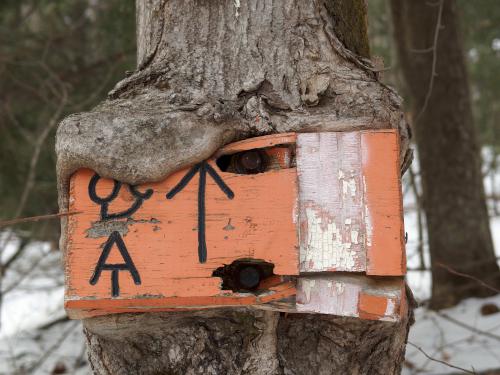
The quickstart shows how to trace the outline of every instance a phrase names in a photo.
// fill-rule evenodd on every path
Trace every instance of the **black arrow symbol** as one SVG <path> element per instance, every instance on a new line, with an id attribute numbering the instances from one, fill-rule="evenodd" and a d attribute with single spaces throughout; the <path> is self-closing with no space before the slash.
<path id="1" fill-rule="evenodd" d="M 169 191 L 166 196 L 167 199 L 171 199 L 178 193 L 183 190 L 195 175 L 195 174 L 199 172 L 198 204 L 198 254 L 200 263 L 205 263 L 207 258 L 207 250 L 205 232 L 205 217 L 206 213 L 205 204 L 206 178 L 207 172 L 229 199 L 234 199 L 234 193 L 226 184 L 210 164 L 204 161 L 192 167 L 174 188 Z"/>

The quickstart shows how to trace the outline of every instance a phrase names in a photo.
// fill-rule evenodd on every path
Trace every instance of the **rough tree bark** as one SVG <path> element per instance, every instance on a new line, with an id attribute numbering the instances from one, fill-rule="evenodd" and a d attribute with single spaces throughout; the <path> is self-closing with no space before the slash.
<path id="1" fill-rule="evenodd" d="M 454 305 L 462 299 L 473 296 L 485 296 L 493 293 L 473 280 L 451 273 L 447 266 L 498 287 L 500 283 L 500 275 L 494 252 L 482 180 L 479 145 L 473 121 L 467 72 L 455 0 L 433 2 L 406 0 L 391 0 L 395 36 L 402 70 L 412 104 L 419 157 L 423 192 L 423 205 L 426 216 L 432 269 L 432 292 L 431 307 L 438 309 Z M 435 75 L 430 86 L 432 71 Z"/>
<path id="2" fill-rule="evenodd" d="M 379 82 L 370 62 L 355 53 L 368 55 L 365 0 L 348 1 L 256 0 L 241 1 L 227 0 L 137 0 L 138 68 L 132 75 L 117 84 L 107 100 L 90 112 L 70 116 L 60 124 L 57 140 L 59 192 L 61 209 L 67 209 L 68 178 L 79 167 L 90 167 L 105 176 L 133 184 L 162 179 L 173 171 L 209 157 L 217 148 L 230 141 L 265 134 L 292 131 L 343 131 L 373 128 L 395 128 L 400 130 L 402 170 L 412 158 L 408 148 L 408 134 L 397 94 Z M 209 311 L 144 314 L 123 314 L 87 319 L 84 323 L 90 361 L 95 374 L 396 374 L 401 369 L 412 310 L 399 324 L 318 315 L 292 314 L 246 309 L 218 309 Z M 64 234 L 60 243 L 64 250 Z"/>

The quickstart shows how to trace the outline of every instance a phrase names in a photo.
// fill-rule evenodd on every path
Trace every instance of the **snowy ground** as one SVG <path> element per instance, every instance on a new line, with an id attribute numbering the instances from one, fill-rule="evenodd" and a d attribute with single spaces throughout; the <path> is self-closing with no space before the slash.
<path id="1" fill-rule="evenodd" d="M 490 305 L 500 307 L 500 295 L 491 298 L 483 299 L 469 299 L 464 301 L 456 307 L 438 312 L 434 312 L 422 307 L 415 311 L 416 322 L 411 329 L 408 341 L 405 366 L 403 371 L 403 375 L 464 373 L 464 371 L 450 366 L 451 365 L 467 370 L 471 373 L 500 368 L 500 312 L 489 315 L 482 315 L 481 308 L 486 305 Z M 409 235 L 407 246 L 408 269 L 417 269 L 420 265 L 417 249 L 418 244 L 417 215 L 415 208 L 415 196 L 409 187 L 409 177 L 407 172 L 405 176 L 405 228 Z M 407 279 L 417 300 L 424 301 L 430 298 L 431 276 L 429 271 L 408 271 Z M 489 200 L 489 207 L 491 216 L 490 225 L 497 254 L 500 258 L 500 216 L 494 216 L 493 202 Z M 500 176 L 498 172 L 493 176 L 487 175 L 484 182 L 487 196 L 497 194 L 500 190 Z M 429 266 L 427 239 L 424 232 L 423 245 L 424 243 L 425 264 Z M 486 152 L 482 155 L 486 161 L 490 160 L 490 155 Z M 436 361 L 442 361 L 448 364 L 444 364 Z"/>
<path id="2" fill-rule="evenodd" d="M 484 316 L 480 313 L 481 307 L 489 303 L 500 307 L 500 295 L 486 299 L 469 299 L 462 302 L 459 306 L 438 312 L 433 312 L 420 307 L 416 312 L 416 323 L 412 328 L 408 339 L 410 343 L 407 347 L 406 361 L 403 374 L 436 374 L 457 373 L 464 372 L 450 367 L 450 365 L 456 366 L 469 371 L 474 372 L 500 368 L 500 313 Z M 447 365 L 434 361 L 439 360 L 449 363 Z M 432 360 L 426 357 L 421 350 L 434 359 Z"/>
<path id="3" fill-rule="evenodd" d="M 21 259 L 15 262 L 15 266 L 5 277 L 1 289 L 5 292 L 1 315 L 0 342 L 0 374 L 41 374 L 62 373 L 83 375 L 90 373 L 86 360 L 83 335 L 80 321 L 66 321 L 63 306 L 63 274 L 60 267 L 60 252 L 51 250 L 47 244 L 33 242 Z M 403 375 L 424 374 L 446 374 L 464 372 L 436 361 L 442 361 L 454 366 L 468 370 L 472 373 L 500 367 L 500 313 L 481 315 L 481 308 L 487 304 L 500 307 L 500 295 L 486 299 L 471 299 L 464 301 L 458 306 L 436 313 L 420 307 L 416 312 L 416 322 L 410 333 L 405 366 Z M 405 195 L 405 224 L 409 237 L 407 245 L 408 268 L 419 268 L 417 219 L 414 196 L 406 180 Z M 417 299 L 422 301 L 430 297 L 430 274 L 425 271 L 408 271 L 408 281 Z M 497 251 L 500 256 L 500 216 L 492 217 L 491 226 Z M 500 190 L 500 174 L 494 177 L 485 179 L 487 193 Z M 16 249 L 16 239 L 12 239 L 3 252 L 2 259 L 8 259 Z M 424 232 L 423 240 L 426 266 L 429 262 Z M 8 235 L 4 232 L 0 237 L 0 249 Z"/>
<path id="4" fill-rule="evenodd" d="M 0 347 L 0 374 L 51 374 L 57 366 L 66 368 L 68 374 L 80 373 L 85 374 L 89 373 L 85 357 L 83 336 L 81 332 L 81 323 L 77 321 L 67 321 L 63 306 L 63 275 L 60 265 L 60 252 L 51 250 L 48 244 L 40 243 L 32 243 L 7 274 L 3 281 L 2 289 L 4 297 L 1 314 Z M 1 257 L 4 261 L 10 258 L 17 248 L 18 239 L 11 237 L 11 241 L 4 249 Z M 0 236 L 0 245 L 9 237 L 8 232 Z"/>
<path id="5" fill-rule="evenodd" d="M 488 306 L 500 308 L 500 295 L 491 298 L 481 299 L 472 298 L 464 301 L 458 306 L 438 312 L 434 312 L 422 307 L 415 311 L 416 322 L 411 329 L 408 341 L 405 366 L 403 371 L 403 375 L 464 373 L 458 369 L 451 368 L 449 365 L 460 367 L 473 373 L 487 370 L 500 368 L 500 312 L 489 315 L 483 315 L 480 308 Z M 409 271 L 408 276 L 408 281 L 418 301 L 424 301 L 430 297 L 430 273 L 425 271 Z M 491 222 L 491 229 L 494 234 L 496 250 L 500 250 L 500 217 L 494 217 Z M 406 213 L 405 218 L 407 231 L 411 230 L 412 213 Z M 416 261 L 409 259 L 409 268 Z M 443 361 L 449 364 L 448 366 L 435 360 Z M 429 359 L 428 356 L 436 360 Z"/>

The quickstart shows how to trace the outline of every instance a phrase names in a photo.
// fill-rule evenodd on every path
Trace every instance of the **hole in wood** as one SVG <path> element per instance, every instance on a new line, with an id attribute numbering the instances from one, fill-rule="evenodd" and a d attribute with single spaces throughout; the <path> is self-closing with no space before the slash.
<path id="1" fill-rule="evenodd" d="M 279 169 L 285 169 L 295 167 L 295 149 L 294 145 L 283 145 L 273 147 L 247 150 L 227 155 L 223 155 L 216 159 L 216 163 L 220 170 L 224 172 L 239 174 L 256 174 Z"/>
<path id="2" fill-rule="evenodd" d="M 259 290 L 259 287 L 265 279 L 267 279 L 273 275 L 274 264 L 262 260 L 250 259 L 239 259 L 230 264 L 218 268 L 213 272 L 212 276 L 222 278 L 222 290 L 231 290 L 235 292 L 255 292 Z"/>

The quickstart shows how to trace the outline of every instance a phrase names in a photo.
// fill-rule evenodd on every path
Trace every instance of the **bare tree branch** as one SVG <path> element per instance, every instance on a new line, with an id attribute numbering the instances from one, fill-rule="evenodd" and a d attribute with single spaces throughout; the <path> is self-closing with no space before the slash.
<path id="1" fill-rule="evenodd" d="M 410 345 L 415 348 L 419 351 L 428 359 L 435 362 L 445 365 L 445 366 L 459 370 L 465 373 L 471 374 L 475 374 L 476 375 L 476 371 L 471 371 L 461 367 L 453 365 L 445 361 L 440 360 L 429 355 L 420 347 L 408 341 L 408 345 Z"/>
<path id="2" fill-rule="evenodd" d="M 499 294 L 500 294 L 500 289 L 496 288 L 473 276 L 462 272 L 460 272 L 443 263 L 437 262 L 436 261 L 435 265 L 442 268 L 446 269 L 449 272 L 455 275 L 470 279 L 471 280 L 475 281 L 484 287 Z"/>
<path id="3" fill-rule="evenodd" d="M 439 36 L 440 30 L 442 26 L 441 24 L 443 7 L 444 0 L 439 0 L 438 6 L 439 4 L 438 16 L 435 29 L 434 34 L 433 46 L 429 48 L 431 48 L 433 53 L 432 58 L 431 72 L 428 90 L 425 98 L 424 103 L 420 111 L 415 118 L 415 124 L 417 124 L 422 114 L 426 111 L 433 89 L 435 76 L 437 75 L 436 71 L 437 59 L 437 47 Z"/>
<path id="4" fill-rule="evenodd" d="M 63 331 L 58 340 L 56 340 L 54 344 L 46 350 L 38 360 L 27 369 L 26 373 L 32 373 L 40 367 L 50 356 L 53 352 L 59 348 L 67 337 L 68 337 L 72 330 L 76 328 L 80 322 L 78 321 L 74 321 L 69 324 L 67 328 Z"/>
<path id="5" fill-rule="evenodd" d="M 25 249 L 27 244 L 28 244 L 28 240 L 26 239 L 21 239 L 20 244 L 17 250 L 16 251 L 4 264 L 0 264 L 0 277 L 4 277 L 3 276 L 6 270 L 10 267 L 13 262 L 21 256 Z"/>
<path id="6" fill-rule="evenodd" d="M 61 116 L 63 110 L 67 102 L 68 94 L 64 84 L 61 84 L 61 99 L 55 111 L 51 117 L 48 124 L 43 129 L 37 138 L 34 147 L 33 153 L 30 162 L 30 166 L 26 180 L 14 217 L 17 218 L 21 215 L 25 207 L 32 189 L 35 183 L 36 171 L 41 151 L 45 142 L 51 131 L 57 124 Z M 0 311 L 1 313 L 4 292 L 2 290 L 2 277 L 0 277 Z M 1 271 L 0 276 L 4 274 L 4 269 L 1 260 L 2 247 L 0 249 L 0 269 Z M 7 237 L 4 243 L 7 244 L 10 242 L 12 235 L 12 231 Z"/>
<path id="7" fill-rule="evenodd" d="M 17 209 L 15 213 L 15 217 L 19 217 L 24 209 L 32 189 L 34 185 L 36 173 L 36 169 L 41 151 L 46 139 L 59 120 L 67 100 L 67 92 L 64 88 L 62 95 L 63 95 L 58 107 L 50 119 L 48 124 L 43 129 L 43 130 L 37 139 L 30 163 L 30 166 L 25 185 Z"/>
<path id="8" fill-rule="evenodd" d="M 75 211 L 69 212 L 64 212 L 53 214 L 49 214 L 30 217 L 21 218 L 15 219 L 10 220 L 0 221 L 0 228 L 29 222 L 37 222 L 43 220 L 53 219 L 57 219 L 63 217 L 80 214 L 83 212 Z"/>
<path id="9" fill-rule="evenodd" d="M 455 324 L 472 332 L 500 341 L 500 336 L 494 334 L 486 331 L 481 330 L 475 327 L 469 325 L 450 316 L 445 313 L 439 312 L 439 311 L 435 313 L 437 314 L 441 317 Z"/>

